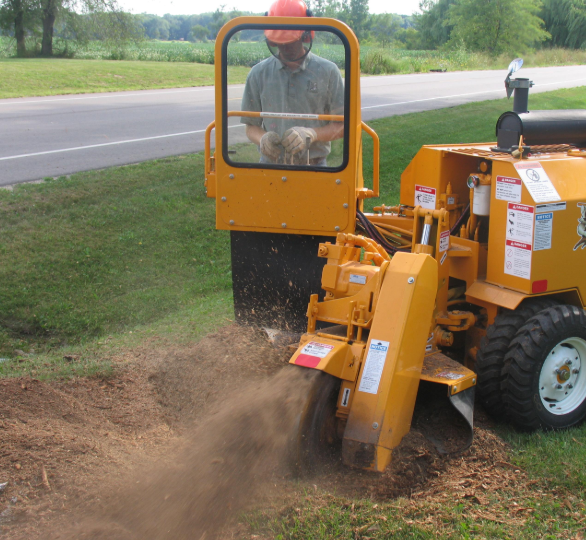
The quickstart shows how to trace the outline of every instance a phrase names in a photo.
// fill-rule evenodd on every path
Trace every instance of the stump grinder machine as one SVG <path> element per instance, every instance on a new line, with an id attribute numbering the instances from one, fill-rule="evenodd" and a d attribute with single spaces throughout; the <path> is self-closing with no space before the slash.
<path id="1" fill-rule="evenodd" d="M 381 472 L 390 462 L 393 450 L 410 430 L 416 396 L 431 383 L 442 386 L 451 403 L 466 421 L 471 440 L 475 395 L 490 414 L 526 430 L 567 428 L 584 420 L 586 410 L 586 110 L 528 111 L 529 79 L 511 78 L 523 61 L 512 61 L 505 83 L 507 96 L 514 94 L 513 111 L 503 113 L 496 124 L 496 142 L 422 146 L 401 176 L 399 203 L 393 205 L 377 204 L 371 213 L 364 213 L 364 200 L 379 197 L 379 139 L 361 119 L 359 43 L 344 23 L 323 17 L 238 17 L 224 26 L 216 39 L 216 120 L 206 129 L 205 184 L 207 196 L 216 199 L 216 227 L 230 231 L 235 312 L 238 322 L 298 335 L 290 362 L 296 369 L 319 372 L 299 424 L 300 459 L 315 461 L 336 446 L 345 465 Z M 331 126 L 329 141 L 306 141 L 305 151 L 263 159 L 249 132 L 252 126 L 279 133 L 296 125 L 315 129 Z M 285 65 L 280 45 L 289 38 L 303 43 L 304 59 Z M 241 64 L 255 65 L 245 86 L 234 79 Z M 372 148 L 373 163 L 362 163 L 363 137 Z M 372 186 L 366 187 L 362 169 L 372 171 Z"/>

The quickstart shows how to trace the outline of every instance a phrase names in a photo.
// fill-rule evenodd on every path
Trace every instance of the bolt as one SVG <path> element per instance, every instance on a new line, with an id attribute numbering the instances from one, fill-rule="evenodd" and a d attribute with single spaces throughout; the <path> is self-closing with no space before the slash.
<path id="1" fill-rule="evenodd" d="M 287 177 L 282 177 L 282 181 L 285 182 L 287 181 Z"/>
<path id="2" fill-rule="evenodd" d="M 335 231 L 339 231 L 340 229 L 340 227 L 339 226 L 335 226 Z"/>
<path id="3" fill-rule="evenodd" d="M 343 206 L 343 208 L 347 209 L 349 205 L 346 203 L 344 203 Z"/>
<path id="4" fill-rule="evenodd" d="M 571 359 L 567 359 L 566 364 L 568 365 L 572 365 L 572 361 Z"/>
<path id="5" fill-rule="evenodd" d="M 372 424 L 372 428 L 375 430 L 378 429 L 379 425 L 377 422 L 375 422 Z"/>
<path id="6" fill-rule="evenodd" d="M 458 389 L 457 385 L 456 387 L 455 385 L 452 389 L 452 393 L 456 393 Z"/>
<path id="7" fill-rule="evenodd" d="M 235 224 L 234 220 L 230 220 L 229 223 L 230 225 L 234 225 Z"/>
<path id="8" fill-rule="evenodd" d="M 573 387 L 573 384 L 569 384 L 568 387 L 568 389 L 573 389 L 574 385 Z"/>
<path id="9" fill-rule="evenodd" d="M 579 369 L 578 368 L 574 368 L 572 371 L 573 374 L 577 374 L 579 373 Z"/>
<path id="10" fill-rule="evenodd" d="M 287 226 L 287 224 L 286 223 L 282 223 L 282 228 L 286 228 Z"/>
<path id="11" fill-rule="evenodd" d="M 476 384 L 476 380 L 474 377 L 472 380 L 472 384 Z"/>
<path id="12" fill-rule="evenodd" d="M 416 280 L 412 277 L 410 277 L 409 279 L 408 277 L 408 282 L 409 284 L 413 284 L 415 281 Z"/>
<path id="13" fill-rule="evenodd" d="M 564 387 L 560 384 L 558 384 L 554 387 L 557 389 L 561 389 Z"/>
<path id="14" fill-rule="evenodd" d="M 228 201 L 227 200 L 227 199 L 225 196 L 220 199 L 224 202 Z"/>
<path id="15" fill-rule="evenodd" d="M 229 177 L 230 179 L 234 179 L 235 178 L 234 174 L 230 174 Z"/>
<path id="16" fill-rule="evenodd" d="M 339 185 L 340 183 L 341 185 L 341 180 L 340 179 L 336 179 L 335 183 Z"/>

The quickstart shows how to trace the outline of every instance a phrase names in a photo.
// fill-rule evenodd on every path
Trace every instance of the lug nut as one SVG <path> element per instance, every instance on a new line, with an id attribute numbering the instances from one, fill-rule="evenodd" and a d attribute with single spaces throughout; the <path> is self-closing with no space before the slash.
<path id="1" fill-rule="evenodd" d="M 579 369 L 578 368 L 574 368 L 572 371 L 573 374 L 577 374 L 579 373 Z"/>
<path id="2" fill-rule="evenodd" d="M 573 389 L 574 386 L 571 384 L 569 384 L 568 387 L 568 389 Z"/>
<path id="3" fill-rule="evenodd" d="M 564 387 L 560 384 L 557 384 L 556 387 L 556 389 L 561 389 Z"/>

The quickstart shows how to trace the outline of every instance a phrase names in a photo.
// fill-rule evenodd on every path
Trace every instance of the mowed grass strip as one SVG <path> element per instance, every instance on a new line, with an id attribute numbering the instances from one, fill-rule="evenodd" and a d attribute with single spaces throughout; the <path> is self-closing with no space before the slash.
<path id="1" fill-rule="evenodd" d="M 37 353 L 68 344 L 82 343 L 92 338 L 131 331 L 135 327 L 160 321 L 174 313 L 185 312 L 189 319 L 193 310 L 205 313 L 207 297 L 219 295 L 229 299 L 231 288 L 228 234 L 215 231 L 214 205 L 204 197 L 202 176 L 203 155 L 192 155 L 130 166 L 85 173 L 40 184 L 17 186 L 14 191 L 0 190 L 0 357 L 15 357 L 17 351 Z M 0 364 L 0 370 L 10 371 L 8 364 Z"/>
<path id="2" fill-rule="evenodd" d="M 0 59 L 0 99 L 9 98 L 136 90 L 204 86 L 214 86 L 214 65 L 183 62 L 166 62 L 57 59 Z M 229 67 L 230 81 L 235 84 L 244 82 L 249 69 L 241 66 Z"/>

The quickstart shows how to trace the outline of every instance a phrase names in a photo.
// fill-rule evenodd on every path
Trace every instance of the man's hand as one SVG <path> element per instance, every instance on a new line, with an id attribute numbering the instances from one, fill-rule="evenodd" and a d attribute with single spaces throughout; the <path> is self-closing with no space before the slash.
<path id="1" fill-rule="evenodd" d="M 310 128 L 296 126 L 287 130 L 284 134 L 282 140 L 282 144 L 288 154 L 297 154 L 307 149 L 312 143 L 316 141 L 317 137 L 316 131 Z"/>
<path id="2" fill-rule="evenodd" d="M 279 136 L 276 132 L 271 131 L 266 133 L 261 137 L 260 142 L 260 149 L 261 153 L 276 162 L 280 156 L 282 151 L 281 140 Z"/>

